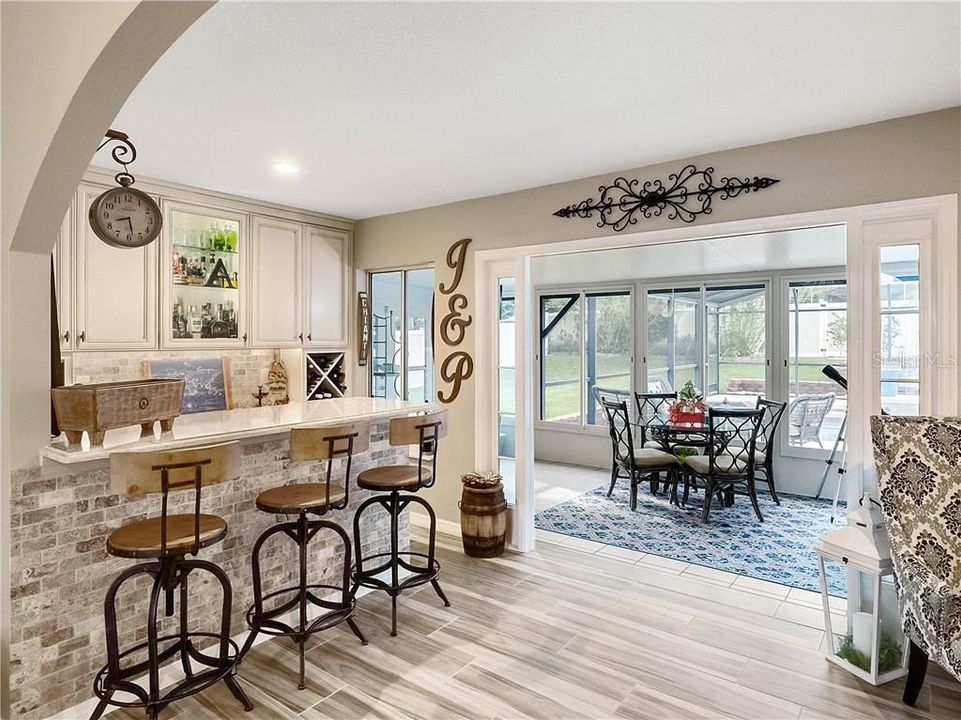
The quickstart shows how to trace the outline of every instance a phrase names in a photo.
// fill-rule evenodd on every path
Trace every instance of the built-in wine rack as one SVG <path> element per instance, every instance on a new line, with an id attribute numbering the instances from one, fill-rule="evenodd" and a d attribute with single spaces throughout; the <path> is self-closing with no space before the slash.
<path id="1" fill-rule="evenodd" d="M 306 357 L 306 374 L 307 400 L 313 400 L 344 397 L 347 392 L 345 370 L 345 352 L 307 352 Z"/>

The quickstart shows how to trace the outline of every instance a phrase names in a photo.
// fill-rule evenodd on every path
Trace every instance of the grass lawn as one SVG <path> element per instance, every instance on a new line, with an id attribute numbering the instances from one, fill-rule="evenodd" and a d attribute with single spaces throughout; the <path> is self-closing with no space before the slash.
<path id="1" fill-rule="evenodd" d="M 553 353 L 545 357 L 544 379 L 551 383 L 562 381 L 567 382 L 545 388 L 545 419 L 564 422 L 579 423 L 581 391 L 580 380 L 580 353 Z M 628 356 L 618 355 L 597 355 L 598 384 L 604 387 L 630 389 L 630 365 Z M 720 388 L 725 389 L 735 379 L 763 380 L 765 376 L 765 366 L 763 362 L 725 362 L 720 364 Z M 799 380 L 804 381 L 825 381 L 821 368 L 826 364 L 843 364 L 847 361 L 842 358 L 807 359 L 799 368 Z M 502 379 L 501 390 L 510 398 L 509 405 L 505 401 L 504 412 L 513 412 L 513 374 Z M 693 369 L 677 373 L 677 386 L 682 385 L 687 378 L 693 378 Z"/>

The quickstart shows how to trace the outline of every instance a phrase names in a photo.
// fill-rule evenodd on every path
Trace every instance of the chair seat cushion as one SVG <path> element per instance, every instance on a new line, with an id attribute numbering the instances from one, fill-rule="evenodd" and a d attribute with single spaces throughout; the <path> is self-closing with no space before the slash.
<path id="1" fill-rule="evenodd" d="M 392 490 L 415 489 L 420 487 L 421 481 L 418 477 L 418 467 L 414 465 L 397 465 L 372 468 L 359 473 L 357 477 L 357 483 L 362 488 L 376 490 Z M 423 482 L 429 482 L 431 475 L 429 471 L 425 469 L 423 473 Z"/>
<path id="2" fill-rule="evenodd" d="M 648 440 L 644 443 L 643 448 L 648 449 L 652 449 L 663 450 L 664 446 L 661 442 L 654 440 Z"/>
<path id="3" fill-rule="evenodd" d="M 766 462 L 766 453 L 762 451 L 755 451 L 755 465 L 758 466 L 764 465 Z"/>
<path id="4" fill-rule="evenodd" d="M 326 483 L 301 483 L 272 488 L 259 494 L 256 500 L 257 509 L 267 512 L 289 514 L 312 510 L 322 510 L 328 507 L 327 488 Z M 331 483 L 329 494 L 329 504 L 335 504 L 345 497 L 345 490 L 342 486 Z"/>
<path id="5" fill-rule="evenodd" d="M 647 447 L 635 451 L 634 460 L 636 467 L 641 468 L 670 467 L 677 463 L 677 459 L 673 454 L 657 449 Z"/>
<path id="6" fill-rule="evenodd" d="M 732 473 L 737 474 L 744 473 L 747 468 L 747 464 L 744 460 L 735 459 L 731 454 L 724 453 L 715 456 L 715 471 L 721 473 Z M 707 475 L 710 471 L 710 460 L 708 456 L 704 455 L 689 456 L 685 460 L 685 465 L 695 472 L 701 475 Z"/>
<path id="7" fill-rule="evenodd" d="M 107 548 L 109 553 L 116 556 L 137 558 L 150 557 L 160 557 L 162 548 L 161 541 L 161 518 L 157 517 L 132 523 L 113 531 L 108 537 Z M 169 553 L 185 553 L 192 549 L 195 539 L 195 516 L 191 514 L 167 515 L 166 534 L 166 546 Z M 227 533 L 227 524 L 223 519 L 215 515 L 201 514 L 199 525 L 200 547 L 206 547 L 220 541 Z"/>

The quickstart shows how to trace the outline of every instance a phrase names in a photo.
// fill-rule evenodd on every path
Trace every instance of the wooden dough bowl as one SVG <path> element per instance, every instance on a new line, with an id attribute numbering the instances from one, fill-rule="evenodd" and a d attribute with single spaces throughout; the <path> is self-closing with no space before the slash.
<path id="1" fill-rule="evenodd" d="M 51 394 L 58 425 L 65 432 L 69 445 L 80 444 L 83 431 L 89 432 L 91 445 L 102 445 L 105 431 L 137 424 L 141 425 L 141 434 L 152 434 L 154 422 L 159 421 L 163 432 L 171 431 L 174 419 L 180 415 L 185 383 L 183 379 L 148 379 L 140 380 L 67 386 L 52 389 Z"/>

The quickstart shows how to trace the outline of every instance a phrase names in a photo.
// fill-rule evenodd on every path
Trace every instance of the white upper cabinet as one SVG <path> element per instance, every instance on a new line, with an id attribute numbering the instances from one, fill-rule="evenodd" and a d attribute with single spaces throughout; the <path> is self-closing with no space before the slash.
<path id="1" fill-rule="evenodd" d="M 308 345 L 345 347 L 348 343 L 347 320 L 349 281 L 349 234 L 342 231 L 307 226 L 305 238 L 305 325 L 307 332 L 305 340 Z"/>
<path id="2" fill-rule="evenodd" d="M 107 245 L 94 234 L 87 221 L 90 203 L 107 188 L 85 185 L 80 188 L 76 221 L 75 278 L 76 322 L 71 340 L 78 351 L 95 350 L 153 348 L 157 345 L 156 319 L 157 299 L 157 264 L 158 242 L 136 249 L 119 249 Z"/>
<path id="3" fill-rule="evenodd" d="M 302 297 L 301 269 L 303 225 L 269 218 L 255 217 L 252 225 L 253 237 L 251 263 L 252 291 L 252 345 L 262 347 L 295 347 L 303 344 L 304 336 L 301 311 L 303 302 Z"/>

